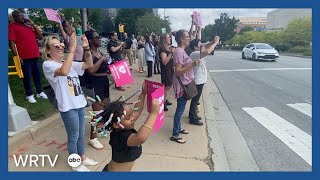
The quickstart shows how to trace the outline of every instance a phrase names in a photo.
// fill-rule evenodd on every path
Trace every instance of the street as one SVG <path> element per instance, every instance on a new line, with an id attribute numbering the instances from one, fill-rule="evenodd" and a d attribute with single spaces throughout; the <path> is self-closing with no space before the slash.
<path id="1" fill-rule="evenodd" d="M 241 133 L 249 149 L 256 164 L 261 171 L 312 171 L 312 117 L 311 113 L 312 105 L 312 60 L 309 58 L 304 58 L 285 56 L 281 56 L 276 62 L 262 61 L 254 61 L 247 59 L 241 59 L 241 51 L 216 51 L 214 55 L 207 58 L 207 65 L 210 75 L 220 92 L 225 103 Z M 231 161 L 229 156 L 226 150 L 226 158 Z M 228 150 L 224 143 L 224 148 Z"/>

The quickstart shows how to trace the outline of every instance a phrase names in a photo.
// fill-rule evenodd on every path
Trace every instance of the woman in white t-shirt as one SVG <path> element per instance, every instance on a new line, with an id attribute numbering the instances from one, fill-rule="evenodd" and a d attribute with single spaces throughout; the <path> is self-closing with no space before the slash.
<path id="1" fill-rule="evenodd" d="M 80 85 L 79 76 L 84 74 L 84 70 L 93 66 L 92 57 L 90 52 L 87 38 L 83 34 L 82 38 L 86 61 L 84 62 L 73 62 L 76 45 L 76 38 L 75 33 L 71 33 L 68 51 L 65 61 L 63 61 L 64 55 L 64 45 L 60 43 L 57 37 L 48 37 L 45 41 L 45 49 L 43 55 L 43 59 L 47 60 L 43 64 L 43 68 L 44 74 L 53 89 L 54 90 L 59 110 L 67 132 L 68 138 L 68 150 L 69 154 L 77 154 L 81 157 L 82 161 L 81 165 L 75 168 L 71 168 L 75 171 L 91 171 L 84 166 L 87 165 L 96 165 L 99 163 L 84 156 L 84 152 L 85 113 L 86 113 L 85 107 L 87 103 Z M 49 53 L 51 57 L 47 57 Z"/>
<path id="2" fill-rule="evenodd" d="M 193 122 L 201 120 L 201 117 L 199 117 L 196 111 L 196 108 L 202 93 L 203 87 L 205 83 L 207 80 L 207 76 L 206 59 L 204 58 L 200 63 L 200 64 L 194 67 L 194 75 L 198 93 L 195 97 L 192 98 L 190 105 L 189 114 L 189 118 L 191 122 Z M 194 61 L 200 58 L 202 58 L 208 55 L 214 50 L 216 46 L 219 43 L 220 37 L 216 35 L 215 40 L 205 45 L 201 48 L 201 42 L 199 39 L 195 39 L 191 41 L 189 45 L 192 52 L 189 57 Z M 201 52 L 201 57 L 200 54 L 200 50 Z"/>

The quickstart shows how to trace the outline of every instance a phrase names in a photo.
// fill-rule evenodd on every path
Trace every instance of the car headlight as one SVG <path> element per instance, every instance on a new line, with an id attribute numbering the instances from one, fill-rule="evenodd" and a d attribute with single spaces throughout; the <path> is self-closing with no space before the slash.
<path id="1" fill-rule="evenodd" d="M 263 54 L 263 52 L 259 52 L 258 50 L 258 54 Z"/>

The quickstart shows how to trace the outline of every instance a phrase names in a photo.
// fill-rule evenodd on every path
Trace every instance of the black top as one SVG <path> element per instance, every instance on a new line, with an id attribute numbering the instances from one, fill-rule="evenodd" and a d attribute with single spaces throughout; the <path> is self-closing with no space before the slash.
<path id="1" fill-rule="evenodd" d="M 95 85 L 100 83 L 99 79 L 104 79 L 107 77 L 105 76 L 94 76 L 88 73 L 87 70 L 84 73 L 83 78 L 84 76 L 84 83 L 85 85 L 89 85 L 94 87 Z M 96 74 L 102 73 L 106 73 L 108 69 L 108 63 L 106 62 L 102 62 L 99 67 L 97 71 L 96 70 Z M 93 58 L 93 64 L 94 64 L 100 59 L 98 58 L 93 55 L 93 53 L 91 53 Z M 101 52 L 100 53 L 102 56 Z"/>
<path id="2" fill-rule="evenodd" d="M 129 162 L 133 162 L 134 161 L 140 157 L 142 153 L 142 147 L 141 145 L 137 146 L 128 146 L 127 144 L 128 138 L 132 133 L 136 133 L 138 132 L 134 129 L 123 129 L 119 130 L 113 131 L 110 134 L 110 139 L 109 143 L 112 147 L 112 160 L 119 163 Z"/>
<path id="3" fill-rule="evenodd" d="M 118 47 L 120 44 L 119 43 L 112 40 L 111 39 L 108 43 L 107 48 L 107 50 L 109 54 L 113 60 L 113 62 L 116 62 L 121 60 L 121 49 L 117 50 L 119 51 L 113 52 L 112 53 L 111 48 L 114 47 Z"/>
<path id="4" fill-rule="evenodd" d="M 108 67 L 108 63 L 103 61 L 100 66 L 96 72 L 97 73 L 105 73 L 107 71 Z M 95 64 L 98 60 L 99 62 L 99 58 L 97 58 L 97 57 L 92 54 L 94 53 L 91 53 L 93 57 L 93 64 Z M 102 55 L 101 51 L 100 54 Z"/>
<path id="5" fill-rule="evenodd" d="M 126 45 L 125 49 L 130 49 L 132 44 L 133 44 L 133 42 L 131 38 L 128 38 L 123 41 L 127 44 Z"/>

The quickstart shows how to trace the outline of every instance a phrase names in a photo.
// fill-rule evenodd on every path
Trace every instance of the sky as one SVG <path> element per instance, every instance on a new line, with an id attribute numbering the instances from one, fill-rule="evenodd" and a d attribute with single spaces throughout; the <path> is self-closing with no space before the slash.
<path id="1" fill-rule="evenodd" d="M 175 31 L 181 29 L 186 29 L 186 30 L 190 29 L 191 23 L 191 15 L 195 10 L 200 12 L 202 18 L 203 26 L 203 27 L 209 24 L 214 24 L 214 20 L 218 18 L 220 14 L 226 12 L 231 17 L 267 17 L 267 13 L 276 9 L 261 9 L 263 8 L 257 9 L 239 9 L 241 8 L 235 9 L 183 9 L 179 9 L 167 8 L 165 9 L 158 9 L 158 14 L 162 17 L 163 17 L 165 12 L 165 16 L 169 16 L 169 19 L 171 23 L 171 27 L 173 31 Z"/>

